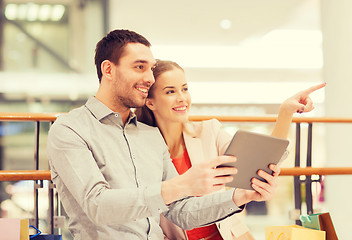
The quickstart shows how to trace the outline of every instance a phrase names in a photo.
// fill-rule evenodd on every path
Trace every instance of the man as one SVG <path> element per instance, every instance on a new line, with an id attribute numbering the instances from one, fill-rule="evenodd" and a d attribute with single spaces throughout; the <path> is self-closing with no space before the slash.
<path id="1" fill-rule="evenodd" d="M 152 70 L 156 62 L 150 50 L 150 43 L 142 36 L 129 30 L 116 30 L 111 32 L 97 44 L 95 59 L 100 85 L 95 97 L 89 98 L 86 104 L 58 118 L 49 131 L 48 142 L 48 154 L 53 180 L 61 197 L 61 201 L 70 219 L 69 228 L 75 239 L 93 240 L 116 239 L 164 239 L 159 224 L 160 212 L 184 229 L 188 229 L 208 224 L 241 211 L 245 203 L 254 200 L 264 201 L 272 196 L 279 169 L 274 167 L 274 176 L 261 172 L 260 176 L 264 177 L 269 183 L 253 180 L 259 190 L 255 192 L 237 191 L 234 195 L 234 190 L 198 197 L 218 190 L 233 179 L 230 175 L 238 171 L 234 168 L 215 168 L 221 164 L 235 161 L 235 157 L 221 156 L 211 162 L 193 166 L 185 174 L 178 176 L 171 161 L 167 147 L 159 131 L 155 128 L 150 127 L 138 122 L 129 108 L 143 107 L 150 87 L 154 82 Z"/>

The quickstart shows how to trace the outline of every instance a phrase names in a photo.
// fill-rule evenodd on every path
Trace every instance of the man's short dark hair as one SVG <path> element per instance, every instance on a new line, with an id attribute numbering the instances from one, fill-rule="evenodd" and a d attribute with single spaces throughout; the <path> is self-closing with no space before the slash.
<path id="1" fill-rule="evenodd" d="M 143 36 L 135 32 L 127 30 L 115 30 L 110 32 L 103 38 L 97 43 L 95 53 L 95 63 L 99 80 L 101 83 L 102 74 L 101 67 L 101 63 L 106 60 L 113 62 L 114 64 L 118 64 L 119 60 L 121 56 L 125 46 L 129 43 L 140 43 L 148 47 L 151 46 L 150 42 Z"/>

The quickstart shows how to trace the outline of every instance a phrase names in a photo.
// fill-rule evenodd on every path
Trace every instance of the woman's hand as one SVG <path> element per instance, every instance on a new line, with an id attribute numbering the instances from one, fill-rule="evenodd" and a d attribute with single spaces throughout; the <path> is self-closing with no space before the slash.
<path id="1" fill-rule="evenodd" d="M 311 87 L 297 93 L 291 97 L 287 99 L 281 104 L 280 108 L 275 127 L 272 133 L 272 136 L 283 138 L 287 138 L 287 137 L 294 113 L 298 113 L 309 112 L 314 109 L 313 103 L 309 95 L 315 91 L 324 87 L 325 87 L 326 83 L 322 83 Z"/>
<path id="2" fill-rule="evenodd" d="M 290 114 L 297 113 L 295 112 L 300 113 L 309 112 L 313 110 L 314 109 L 313 102 L 309 96 L 312 93 L 326 86 L 326 83 L 322 83 L 311 87 L 297 93 L 293 96 L 287 99 L 282 103 L 280 107 L 280 111 L 284 111 Z"/>
<path id="3" fill-rule="evenodd" d="M 224 188 L 226 183 L 230 182 L 234 179 L 231 175 L 237 174 L 237 169 L 234 167 L 218 167 L 219 165 L 232 163 L 236 161 L 236 158 L 232 156 L 220 156 L 211 161 L 195 164 L 188 170 L 183 174 L 168 180 L 162 182 L 161 191 L 162 196 L 164 200 L 165 204 L 169 204 L 181 198 L 192 196 L 202 196 L 213 192 L 218 191 Z"/>
<path id="4" fill-rule="evenodd" d="M 255 191 L 251 190 L 240 189 L 236 189 L 233 196 L 234 203 L 238 206 L 240 206 L 247 203 L 251 201 L 266 201 L 272 198 L 277 188 L 277 180 L 280 172 L 280 168 L 276 165 L 270 163 L 269 168 L 273 171 L 273 175 L 269 174 L 262 170 L 258 170 L 258 175 L 266 180 L 268 182 L 260 181 L 259 179 L 255 178 L 252 179 L 252 186 Z"/>

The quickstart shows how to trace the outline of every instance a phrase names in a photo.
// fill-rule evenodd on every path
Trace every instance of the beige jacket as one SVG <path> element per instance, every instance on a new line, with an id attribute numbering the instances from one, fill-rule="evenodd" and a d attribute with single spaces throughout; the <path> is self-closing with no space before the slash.
<path id="1" fill-rule="evenodd" d="M 209 161 L 223 154 L 232 138 L 233 137 L 221 129 L 221 123 L 214 119 L 200 122 L 192 122 L 187 125 L 187 129 L 183 134 L 185 143 L 192 165 L 205 161 Z M 247 226 L 235 215 L 234 215 L 216 223 L 220 233 L 224 240 L 231 240 L 235 239 L 242 240 L 254 240 L 254 239 Z M 175 240 L 183 240 L 188 238 L 183 230 L 161 215 L 160 225 L 163 230 L 166 239 Z"/>

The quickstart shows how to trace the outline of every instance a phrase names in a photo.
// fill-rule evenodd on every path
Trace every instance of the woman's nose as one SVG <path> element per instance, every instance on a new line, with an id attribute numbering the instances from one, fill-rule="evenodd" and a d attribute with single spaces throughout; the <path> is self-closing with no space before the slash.
<path id="1" fill-rule="evenodd" d="M 186 97 L 184 93 L 180 92 L 178 94 L 178 99 L 177 97 L 178 101 L 182 102 L 185 101 L 186 101 Z"/>

